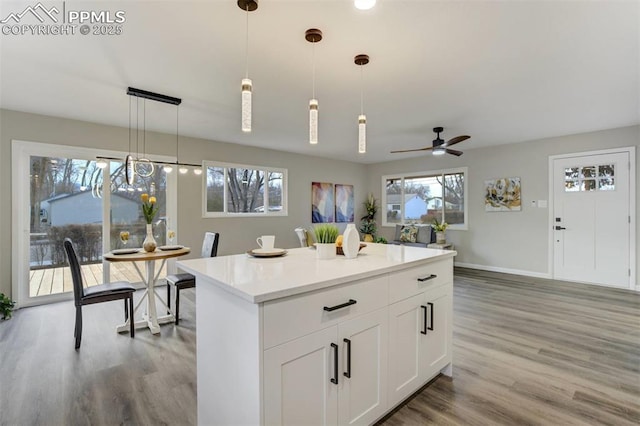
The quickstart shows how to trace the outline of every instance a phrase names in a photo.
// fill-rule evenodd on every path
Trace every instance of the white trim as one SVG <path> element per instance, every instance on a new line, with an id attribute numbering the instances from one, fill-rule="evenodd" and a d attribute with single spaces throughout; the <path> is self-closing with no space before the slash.
<path id="1" fill-rule="evenodd" d="M 31 156 L 51 156 L 84 159 L 95 159 L 97 155 L 109 157 L 122 158 L 126 156 L 125 152 L 56 144 L 35 142 L 13 139 L 11 143 L 12 157 L 11 171 L 12 175 L 12 223 L 14 227 L 11 237 L 12 253 L 12 297 L 17 303 L 17 308 L 73 299 L 73 293 L 63 293 L 34 297 L 29 297 L 28 287 L 29 279 L 29 261 L 30 257 L 28 241 L 29 227 L 29 215 L 24 213 L 30 210 L 29 191 L 24 189 L 25 182 L 29 182 L 30 165 L 29 160 Z M 175 161 L 175 157 L 148 154 L 149 160 L 171 162 Z M 177 193 L 174 176 L 174 189 Z M 176 207 L 172 213 L 177 213 Z M 167 183 L 172 178 L 168 177 Z"/>
<path id="2" fill-rule="evenodd" d="M 242 164 L 211 161 L 203 161 L 202 218 L 254 218 L 277 217 L 284 217 L 288 216 L 288 169 L 284 168 L 261 166 Z M 228 193 L 227 189 L 228 171 L 229 168 L 239 168 L 255 170 L 266 172 L 266 174 L 275 173 L 279 173 L 283 175 L 282 190 L 282 207 L 281 211 L 268 211 L 269 202 L 268 179 L 263 190 L 264 203 L 262 207 L 266 207 L 264 213 L 246 213 L 226 212 L 227 207 Z M 207 211 L 207 187 L 208 167 L 215 167 L 224 169 L 223 182 L 224 182 L 223 201 L 224 212 L 211 212 Z"/>
<path id="3" fill-rule="evenodd" d="M 454 266 L 487 271 L 518 275 L 538 278 L 551 279 L 552 277 L 547 273 L 530 271 L 515 269 L 498 267 L 482 265 L 459 262 L 454 262 Z"/>
<path id="4" fill-rule="evenodd" d="M 629 213 L 631 220 L 630 225 L 629 266 L 630 270 L 629 285 L 627 289 L 640 291 L 640 285 L 637 281 L 637 265 L 636 252 L 637 248 L 636 221 L 636 159 L 635 146 L 571 153 L 549 156 L 548 171 L 548 180 L 549 184 L 548 189 L 549 208 L 548 213 L 548 274 L 553 279 L 554 263 L 553 224 L 554 204 L 553 165 L 555 160 L 562 159 L 594 155 L 601 155 L 621 153 L 629 153 Z M 620 287 L 611 287 L 614 288 L 622 288 Z"/>
<path id="5" fill-rule="evenodd" d="M 463 173 L 464 177 L 464 216 L 465 220 L 463 224 L 456 224 L 450 225 L 447 229 L 452 231 L 469 229 L 468 196 L 468 167 L 465 166 L 456 168 L 433 170 L 385 175 L 381 177 L 381 196 L 380 200 L 381 220 L 381 227 L 395 227 L 398 223 L 388 223 L 386 213 L 386 181 L 390 179 L 400 179 L 420 177 L 459 173 Z M 401 212 L 404 210 L 403 197 L 401 197 Z M 403 185 L 401 194 L 404 195 L 404 187 Z M 444 205 L 444 195 L 443 197 L 443 207 Z M 398 224 L 403 224 L 403 221 Z"/>

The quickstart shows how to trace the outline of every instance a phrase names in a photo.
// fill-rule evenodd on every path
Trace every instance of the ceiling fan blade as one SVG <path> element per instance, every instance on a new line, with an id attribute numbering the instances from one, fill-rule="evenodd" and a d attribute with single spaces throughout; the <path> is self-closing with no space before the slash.
<path id="1" fill-rule="evenodd" d="M 446 153 L 451 154 L 456 156 L 460 156 L 464 153 L 461 151 L 456 150 L 445 148 Z"/>
<path id="2" fill-rule="evenodd" d="M 458 143 L 468 139 L 471 137 L 467 135 L 462 135 L 453 138 L 447 141 L 444 145 L 445 146 L 450 146 Z"/>
<path id="3" fill-rule="evenodd" d="M 391 153 L 398 153 L 409 152 L 420 151 L 424 151 L 433 149 L 433 147 L 424 147 L 426 148 L 413 149 L 403 150 L 399 150 L 391 151 Z"/>

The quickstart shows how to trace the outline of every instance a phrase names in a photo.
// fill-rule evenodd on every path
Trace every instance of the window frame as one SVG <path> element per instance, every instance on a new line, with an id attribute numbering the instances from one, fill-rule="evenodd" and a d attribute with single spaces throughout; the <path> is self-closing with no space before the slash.
<path id="1" fill-rule="evenodd" d="M 204 160 L 203 167 L 202 218 L 235 218 L 278 217 L 284 217 L 288 216 L 288 169 L 284 168 L 261 166 L 225 162 L 209 161 Z M 232 168 L 250 169 L 267 173 L 267 177 L 269 173 L 278 173 L 282 174 L 282 209 L 279 211 L 269 211 L 269 201 L 268 178 L 263 190 L 264 208 L 264 212 L 253 212 L 249 213 L 245 212 L 228 212 L 228 169 Z M 220 212 L 211 212 L 207 210 L 207 189 L 208 167 L 224 168 L 223 205 L 224 211 Z"/>
<path id="2" fill-rule="evenodd" d="M 469 219 L 468 212 L 468 167 L 434 170 L 395 174 L 383 175 L 381 179 L 381 222 L 383 227 L 395 227 L 398 223 L 387 222 L 386 205 L 387 207 L 387 197 L 386 184 L 389 179 L 400 179 L 401 193 L 400 199 L 404 201 L 405 179 L 439 176 L 444 180 L 445 175 L 460 173 L 463 175 L 464 182 L 463 186 L 464 190 L 463 203 L 464 201 L 464 223 L 460 224 L 450 224 L 447 230 L 468 230 Z M 404 219 L 405 212 L 403 203 L 400 203 L 400 211 L 402 219 L 401 224 L 405 224 Z M 443 201 L 441 220 L 444 220 L 445 208 L 445 204 Z"/>

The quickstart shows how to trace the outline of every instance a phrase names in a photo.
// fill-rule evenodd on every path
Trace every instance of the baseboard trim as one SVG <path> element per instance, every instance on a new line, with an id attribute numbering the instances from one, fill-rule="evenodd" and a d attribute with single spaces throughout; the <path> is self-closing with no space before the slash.
<path id="1" fill-rule="evenodd" d="M 490 266 L 473 264 L 460 262 L 454 262 L 454 266 L 487 271 L 511 274 L 531 277 L 540 278 L 550 279 L 552 278 L 550 274 L 523 270 Z"/>

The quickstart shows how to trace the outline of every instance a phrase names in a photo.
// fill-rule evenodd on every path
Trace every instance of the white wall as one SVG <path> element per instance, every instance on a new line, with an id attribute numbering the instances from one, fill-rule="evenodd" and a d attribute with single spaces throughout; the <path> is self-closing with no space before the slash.
<path id="1" fill-rule="evenodd" d="M 178 242 L 194 248 L 190 257 L 198 257 L 204 231 L 221 232 L 219 255 L 241 253 L 256 247 L 255 238 L 267 233 L 276 235 L 276 246 L 287 248 L 300 246 L 293 229 L 298 226 L 311 226 L 311 181 L 317 181 L 348 184 L 353 184 L 357 218 L 362 216 L 362 204 L 366 196 L 366 165 L 296 154 L 185 137 L 180 137 L 180 161 L 197 164 L 203 160 L 218 161 L 284 168 L 288 169 L 288 193 L 289 215 L 284 217 L 246 218 L 202 218 L 202 179 L 191 174 L 178 177 Z M 0 197 L 3 201 L 0 205 L 0 292 L 11 295 L 11 211 L 11 139 L 55 144 L 127 151 L 128 147 L 128 129 L 85 122 L 0 109 Z M 173 156 L 175 152 L 175 135 L 166 135 L 147 132 L 148 153 Z"/>
<path id="2" fill-rule="evenodd" d="M 460 157 L 449 156 L 435 157 L 427 154 L 409 159 L 371 165 L 367 167 L 369 189 L 380 199 L 382 192 L 381 177 L 388 174 L 435 170 L 468 166 L 468 177 L 469 229 L 465 231 L 447 230 L 447 239 L 454 243 L 458 251 L 457 262 L 497 269 L 505 269 L 526 274 L 544 276 L 549 272 L 548 257 L 548 209 L 531 207 L 531 200 L 549 200 L 548 185 L 548 159 L 552 155 L 640 145 L 640 125 L 622 128 L 479 149 L 473 149 L 473 138 L 459 147 L 465 153 Z M 484 181 L 493 178 L 516 176 L 521 177 L 522 193 L 522 212 L 484 212 Z M 393 227 L 380 227 L 379 233 L 388 239 L 393 236 Z M 640 183 L 636 181 L 636 198 L 640 201 Z M 636 210 L 636 222 L 640 224 L 638 210 Z"/>

